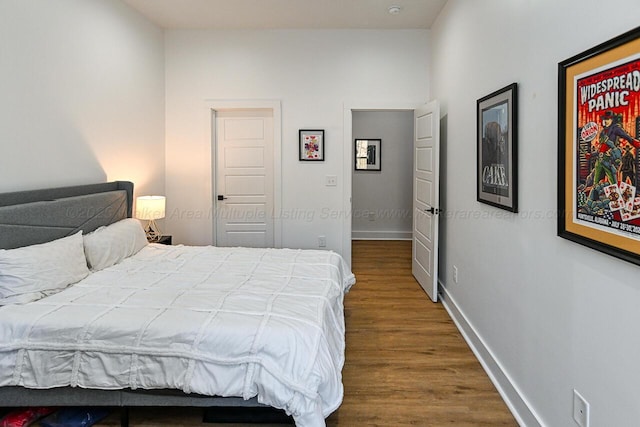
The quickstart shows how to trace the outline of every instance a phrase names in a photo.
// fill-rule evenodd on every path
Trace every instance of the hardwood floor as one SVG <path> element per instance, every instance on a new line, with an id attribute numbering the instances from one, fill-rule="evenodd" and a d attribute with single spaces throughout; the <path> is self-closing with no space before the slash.
<path id="1" fill-rule="evenodd" d="M 345 299 L 347 334 L 346 360 L 343 375 L 345 394 L 342 406 L 327 419 L 327 427 L 393 426 L 517 426 L 517 423 L 441 304 L 433 304 L 411 275 L 411 241 L 353 241 L 353 269 L 357 282 Z M 151 409 L 131 409 L 130 426 L 212 426 L 217 424 L 201 424 L 202 410 L 188 408 L 155 408 Z M 117 425 L 117 413 L 98 425 Z M 226 426 L 247 427 L 251 424 L 226 424 Z"/>
<path id="2" fill-rule="evenodd" d="M 353 241 L 353 271 L 358 282 L 345 299 L 347 334 L 346 364 L 343 373 L 345 397 L 341 408 L 327 420 L 328 426 L 517 426 L 516 422 L 442 305 L 433 303 L 411 275 L 411 241 Z"/>

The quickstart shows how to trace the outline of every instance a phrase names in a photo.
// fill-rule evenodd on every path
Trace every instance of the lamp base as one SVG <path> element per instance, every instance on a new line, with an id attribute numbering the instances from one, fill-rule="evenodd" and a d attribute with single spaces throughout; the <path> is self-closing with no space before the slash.
<path id="1" fill-rule="evenodd" d="M 162 233 L 161 233 L 159 228 L 156 223 L 155 220 L 150 220 L 145 228 L 145 232 L 148 242 L 156 242 L 160 240 L 162 236 Z"/>

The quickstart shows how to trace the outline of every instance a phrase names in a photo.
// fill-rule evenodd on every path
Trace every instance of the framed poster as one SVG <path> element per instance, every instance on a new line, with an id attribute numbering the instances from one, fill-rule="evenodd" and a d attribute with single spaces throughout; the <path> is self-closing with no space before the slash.
<path id="1" fill-rule="evenodd" d="M 640 265 L 640 192 L 638 188 L 640 176 L 640 28 L 639 27 L 558 64 L 558 236 L 565 238 L 627 261 Z"/>
<path id="2" fill-rule="evenodd" d="M 477 101 L 477 201 L 513 212 L 517 212 L 517 83 L 513 83 L 482 98 Z"/>
<path id="3" fill-rule="evenodd" d="M 299 132 L 299 161 L 324 161 L 324 130 L 301 130 Z"/>
<path id="4" fill-rule="evenodd" d="M 355 170 L 360 171 L 381 171 L 381 139 L 355 139 Z"/>

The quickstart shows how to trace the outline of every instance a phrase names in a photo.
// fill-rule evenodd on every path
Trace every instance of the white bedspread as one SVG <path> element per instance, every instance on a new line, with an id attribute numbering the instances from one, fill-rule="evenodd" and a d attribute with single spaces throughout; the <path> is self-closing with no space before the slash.
<path id="1" fill-rule="evenodd" d="M 29 304 L 0 307 L 0 386 L 15 385 L 33 388 L 68 386 L 107 389 L 170 388 L 207 395 L 257 397 L 261 403 L 284 409 L 293 416 L 298 426 L 324 426 L 324 418 L 339 407 L 343 396 L 341 371 L 344 363 L 344 323 L 343 296 L 355 280 L 341 257 L 334 252 L 303 250 L 226 248 L 150 245 L 134 256 L 114 266 L 93 274 L 62 292 Z"/>

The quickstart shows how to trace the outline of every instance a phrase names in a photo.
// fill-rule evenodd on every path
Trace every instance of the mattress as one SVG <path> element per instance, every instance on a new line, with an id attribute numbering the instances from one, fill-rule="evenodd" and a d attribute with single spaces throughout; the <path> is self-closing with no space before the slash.
<path id="1" fill-rule="evenodd" d="M 294 418 L 298 426 L 323 426 L 325 417 L 337 409 L 343 397 L 341 371 L 344 363 L 345 335 L 343 297 L 356 280 L 339 254 L 328 251 L 201 247 L 149 245 L 133 256 L 113 266 L 95 273 L 57 294 L 27 304 L 0 306 L 0 386 L 14 385 L 32 388 L 51 388 L 65 386 L 104 389 L 179 389 L 186 393 L 220 396 L 256 397 L 260 403 L 283 409 Z"/>

